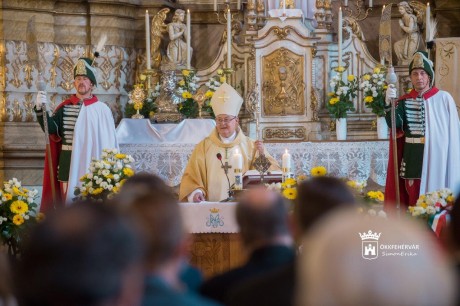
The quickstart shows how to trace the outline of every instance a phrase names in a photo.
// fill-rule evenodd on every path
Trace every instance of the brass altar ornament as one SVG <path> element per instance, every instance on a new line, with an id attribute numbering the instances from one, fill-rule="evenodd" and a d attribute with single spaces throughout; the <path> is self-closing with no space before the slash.
<path id="1" fill-rule="evenodd" d="M 204 92 L 201 90 L 200 90 L 192 97 L 194 101 L 198 104 L 198 118 L 201 119 L 202 119 L 202 108 L 206 99 L 207 99 Z"/>
<path id="2" fill-rule="evenodd" d="M 142 119 L 145 117 L 139 112 L 143 106 L 143 102 L 145 98 L 145 93 L 141 85 L 135 85 L 135 87 L 129 94 L 130 102 L 134 104 L 134 108 L 137 112 L 131 117 L 134 119 Z"/>

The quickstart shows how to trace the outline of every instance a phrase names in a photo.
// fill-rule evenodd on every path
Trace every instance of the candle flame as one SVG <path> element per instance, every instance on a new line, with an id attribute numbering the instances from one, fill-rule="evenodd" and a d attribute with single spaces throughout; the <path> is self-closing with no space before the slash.
<path id="1" fill-rule="evenodd" d="M 285 149 L 285 153 L 287 154 L 288 153 L 288 149 Z"/>
<path id="2" fill-rule="evenodd" d="M 239 154 L 239 152 L 237 148 L 235 150 L 235 154 Z"/>

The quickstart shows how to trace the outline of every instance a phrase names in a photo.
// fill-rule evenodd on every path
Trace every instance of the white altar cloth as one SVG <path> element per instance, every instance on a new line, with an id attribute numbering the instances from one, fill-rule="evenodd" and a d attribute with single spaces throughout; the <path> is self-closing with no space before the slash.
<path id="1" fill-rule="evenodd" d="M 190 233 L 237 233 L 239 228 L 236 221 L 235 214 L 236 202 L 202 202 L 200 203 L 180 203 L 182 216 L 186 230 Z"/>
<path id="2" fill-rule="evenodd" d="M 123 119 L 116 129 L 118 144 L 128 144 L 132 143 L 141 144 L 168 143 L 183 143 L 196 144 L 209 135 L 209 134 L 215 126 L 215 121 L 211 119 L 186 119 L 178 124 L 151 124 L 149 119 Z"/>
<path id="3" fill-rule="evenodd" d="M 388 152 L 388 140 L 381 141 L 327 142 L 276 143 L 269 143 L 265 144 L 266 149 L 281 165 L 282 155 L 287 147 L 292 157 L 292 166 L 296 175 L 309 174 L 312 168 L 318 166 L 325 166 L 329 175 L 361 181 L 366 181 L 370 179 L 379 185 L 384 186 L 387 172 Z M 135 143 L 134 138 L 131 143 L 120 143 L 120 148 L 123 153 L 132 155 L 135 160 L 134 165 L 137 171 L 144 171 L 157 174 L 166 181 L 168 185 L 173 186 L 179 185 L 184 171 L 195 144 L 179 143 Z"/>

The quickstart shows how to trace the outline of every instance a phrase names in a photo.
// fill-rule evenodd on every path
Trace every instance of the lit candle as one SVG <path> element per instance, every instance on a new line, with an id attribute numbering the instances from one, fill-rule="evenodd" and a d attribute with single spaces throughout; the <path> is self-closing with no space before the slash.
<path id="1" fill-rule="evenodd" d="M 384 3 L 382 10 L 382 14 L 385 10 L 385 6 L 386 7 Z"/>
<path id="2" fill-rule="evenodd" d="M 242 177 L 243 160 L 242 156 L 236 148 L 235 151 L 232 157 L 232 165 L 234 169 L 234 179 L 235 177 L 234 188 L 236 190 L 240 190 L 243 188 Z"/>
<path id="3" fill-rule="evenodd" d="M 339 10 L 338 23 L 338 66 L 341 67 L 342 63 L 342 9 L 340 6 Z"/>
<path id="4" fill-rule="evenodd" d="M 232 50 L 231 44 L 232 40 L 231 35 L 231 13 L 229 8 L 227 11 L 227 68 L 231 69 L 231 48 Z"/>
<path id="5" fill-rule="evenodd" d="M 429 32 L 430 28 L 429 30 L 430 24 L 430 5 L 428 1 L 426 11 L 426 42 L 428 42 L 430 38 L 429 37 Z"/>
<path id="6" fill-rule="evenodd" d="M 146 41 L 146 67 L 147 69 L 151 69 L 150 47 L 150 34 L 149 15 L 148 10 L 146 10 L 145 17 L 145 23 Z"/>
<path id="7" fill-rule="evenodd" d="M 232 157 L 232 165 L 234 169 L 239 169 L 240 171 L 243 167 L 243 160 L 242 155 L 237 148 L 236 148 Z"/>
<path id="8" fill-rule="evenodd" d="M 213 10 L 216 11 L 217 11 L 217 0 L 214 0 L 213 6 Z"/>
<path id="9" fill-rule="evenodd" d="M 373 6 L 373 0 L 369 0 L 369 8 L 372 8 Z"/>
<path id="10" fill-rule="evenodd" d="M 286 0 L 283 0 L 283 15 L 286 15 Z"/>
<path id="11" fill-rule="evenodd" d="M 291 155 L 288 153 L 288 149 L 286 149 L 284 154 L 282 156 L 282 167 L 283 172 L 290 172 L 291 164 Z"/>
<path id="12" fill-rule="evenodd" d="M 191 18 L 190 11 L 191 10 L 187 9 L 187 16 L 186 20 L 187 26 L 187 64 L 187 69 L 190 69 L 191 65 L 190 66 L 191 60 Z"/>

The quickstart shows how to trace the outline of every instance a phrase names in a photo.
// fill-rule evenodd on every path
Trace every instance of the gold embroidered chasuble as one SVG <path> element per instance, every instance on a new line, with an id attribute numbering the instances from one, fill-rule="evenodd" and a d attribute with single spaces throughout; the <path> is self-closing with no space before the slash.
<path id="1" fill-rule="evenodd" d="M 235 139 L 229 143 L 223 143 L 220 138 L 216 128 L 209 136 L 197 144 L 190 158 L 181 181 L 179 196 L 179 200 L 183 202 L 187 202 L 187 196 L 195 190 L 200 188 L 204 193 L 207 201 L 220 201 L 228 197 L 228 182 L 223 169 L 221 162 L 216 156 L 218 153 L 222 154 L 222 163 L 228 162 L 231 166 L 231 160 L 236 148 L 243 155 L 243 173 L 250 169 L 253 169 L 253 160 L 257 157 L 255 149 L 255 142 L 246 136 L 239 130 Z M 266 157 L 270 160 L 271 164 L 270 170 L 279 170 L 279 164 L 265 151 Z M 234 182 L 234 166 L 227 171 L 231 186 Z"/>

